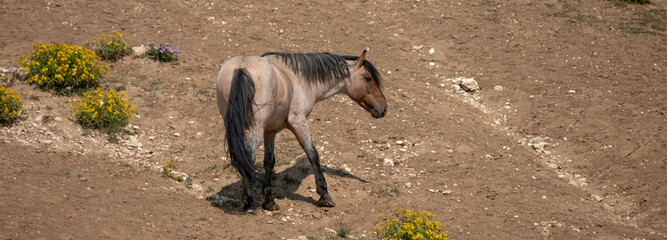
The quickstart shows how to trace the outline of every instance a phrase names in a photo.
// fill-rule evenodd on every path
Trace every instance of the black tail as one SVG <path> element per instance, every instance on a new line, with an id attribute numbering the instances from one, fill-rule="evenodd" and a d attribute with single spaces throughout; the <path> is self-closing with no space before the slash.
<path id="1" fill-rule="evenodd" d="M 252 104 L 255 92 L 253 80 L 245 68 L 234 70 L 234 74 L 232 79 L 229 99 L 227 112 L 224 117 L 224 123 L 226 130 L 226 138 L 228 146 L 228 150 L 231 158 L 231 163 L 240 173 L 244 177 L 248 177 L 251 179 L 256 179 L 263 183 L 265 178 L 253 168 L 255 167 L 250 163 L 250 155 L 245 145 L 246 140 L 245 131 L 245 127 L 252 125 L 253 119 Z"/>

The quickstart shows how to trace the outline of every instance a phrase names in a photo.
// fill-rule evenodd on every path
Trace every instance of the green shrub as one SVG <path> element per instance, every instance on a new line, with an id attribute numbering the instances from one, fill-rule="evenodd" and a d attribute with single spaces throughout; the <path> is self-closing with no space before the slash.
<path id="1" fill-rule="evenodd" d="M 14 122 L 19 116 L 21 112 L 22 108 L 22 99 L 18 96 L 16 92 L 3 86 L 0 86 L 0 124 L 10 124 Z"/>
<path id="2" fill-rule="evenodd" d="M 128 124 L 128 120 L 134 112 L 134 108 L 124 96 L 124 93 L 119 93 L 114 90 L 104 91 L 98 88 L 84 93 L 81 99 L 74 101 L 70 106 L 74 113 L 77 121 L 83 126 L 95 128 L 103 130 L 109 133 L 114 133 L 120 131 Z"/>
<path id="3" fill-rule="evenodd" d="M 62 94 L 68 94 L 75 90 L 88 89 L 97 86 L 99 79 L 109 70 L 109 66 L 100 61 L 100 57 L 91 51 L 81 46 L 65 44 L 32 44 L 32 53 L 27 55 L 20 64 L 27 72 L 27 79 L 29 83 L 37 85 L 41 90 L 54 90 Z"/>
<path id="4" fill-rule="evenodd" d="M 112 35 L 107 35 L 103 34 L 99 39 L 95 41 L 96 47 L 94 51 L 101 59 L 108 61 L 116 61 L 123 57 L 123 56 L 131 54 L 132 49 L 128 49 L 129 44 L 126 42 L 127 38 L 117 31 L 113 31 Z"/>
<path id="5" fill-rule="evenodd" d="M 148 40 L 147 44 L 149 48 L 145 54 L 147 57 L 156 61 L 167 62 L 178 62 L 178 57 L 180 53 L 180 49 L 178 46 L 171 48 L 169 43 L 164 43 L 156 44 L 155 42 Z"/>
<path id="6" fill-rule="evenodd" d="M 378 224 L 381 224 L 374 229 L 374 235 L 381 239 L 391 239 L 410 240 L 414 239 L 437 240 L 447 240 L 447 234 L 442 231 L 440 222 L 430 220 L 434 216 L 432 213 L 419 211 L 415 212 L 397 207 L 392 210 L 394 217 L 383 218 L 378 220 Z"/>

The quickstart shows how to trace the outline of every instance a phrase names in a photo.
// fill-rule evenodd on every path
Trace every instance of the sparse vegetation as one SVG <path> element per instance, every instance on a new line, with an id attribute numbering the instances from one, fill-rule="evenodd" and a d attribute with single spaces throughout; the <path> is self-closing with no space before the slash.
<path id="1" fill-rule="evenodd" d="M 114 90 L 103 91 L 100 88 L 84 93 L 81 99 L 74 101 L 70 106 L 75 115 L 77 122 L 84 126 L 100 129 L 109 134 L 114 134 L 121 131 L 127 125 L 130 118 L 134 112 L 134 108 L 124 96 L 126 93 L 119 93 Z"/>
<path id="2" fill-rule="evenodd" d="M 0 124 L 10 124 L 17 120 L 22 112 L 22 100 L 16 92 L 3 86 L 0 86 Z"/>
<path id="3" fill-rule="evenodd" d="M 650 0 L 610 0 L 612 1 L 618 6 L 624 6 L 628 4 L 638 4 L 640 5 L 649 4 L 651 3 Z"/>
<path id="4" fill-rule="evenodd" d="M 440 222 L 430 220 L 436 216 L 431 213 L 418 211 L 415 212 L 408 209 L 403 209 L 396 207 L 392 210 L 393 216 L 382 218 L 377 221 L 378 225 L 374 230 L 374 235 L 381 239 L 390 239 L 405 240 L 420 239 L 433 240 L 448 239 L 447 234 L 443 232 Z"/>
<path id="5" fill-rule="evenodd" d="M 63 94 L 69 94 L 75 91 L 89 89 L 98 85 L 98 81 L 108 72 L 109 66 L 101 62 L 101 58 L 91 51 L 81 46 L 66 44 L 33 44 L 31 53 L 26 55 L 20 64 L 27 72 L 27 79 L 30 84 L 34 84 L 43 90 L 54 90 L 58 93 Z"/>
<path id="6" fill-rule="evenodd" d="M 172 48 L 169 43 L 162 43 L 156 44 L 155 42 L 148 40 L 146 45 L 150 48 L 145 54 L 147 57 L 156 61 L 174 63 L 172 64 L 177 65 L 178 58 L 180 53 L 180 48 L 177 46 Z"/>
<path id="7" fill-rule="evenodd" d="M 167 157 L 163 163 L 162 164 L 163 173 L 170 178 L 172 178 L 178 181 L 183 181 L 184 179 L 184 175 L 175 171 L 176 167 L 177 167 L 178 161 L 176 158 L 172 157 Z"/>
<path id="8" fill-rule="evenodd" d="M 288 186 L 292 185 L 296 185 L 296 186 L 300 185 L 301 181 L 297 179 L 295 179 L 286 174 L 285 174 L 282 179 L 284 185 Z"/>
<path id="9" fill-rule="evenodd" d="M 95 41 L 96 47 L 94 51 L 101 59 L 108 61 L 116 61 L 126 55 L 131 54 L 131 49 L 128 48 L 129 44 L 126 42 L 127 38 L 117 31 L 113 31 L 111 35 L 107 35 L 103 34 L 99 39 Z"/>

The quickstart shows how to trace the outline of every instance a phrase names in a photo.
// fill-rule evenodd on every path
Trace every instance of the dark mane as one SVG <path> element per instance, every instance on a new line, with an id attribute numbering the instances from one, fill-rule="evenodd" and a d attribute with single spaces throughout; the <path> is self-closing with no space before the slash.
<path id="1" fill-rule="evenodd" d="M 299 53 L 289 53 L 267 52 L 262 55 L 262 57 L 269 56 L 278 56 L 282 58 L 283 62 L 293 70 L 293 71 L 302 75 L 304 79 L 310 83 L 316 83 L 327 84 L 343 80 L 349 77 L 350 74 L 348 65 L 346 60 L 358 60 L 359 56 L 344 56 L 328 53 L 329 52 L 303 54 Z M 378 71 L 370 62 L 365 60 L 363 65 L 366 69 L 376 81 L 381 88 L 381 83 Z"/>

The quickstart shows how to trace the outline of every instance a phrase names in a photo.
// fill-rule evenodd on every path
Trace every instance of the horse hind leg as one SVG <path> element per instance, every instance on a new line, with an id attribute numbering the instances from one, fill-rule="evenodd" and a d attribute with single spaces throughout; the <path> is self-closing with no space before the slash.
<path id="1" fill-rule="evenodd" d="M 252 177 L 244 173 L 241 173 L 242 177 L 243 189 L 242 200 L 243 206 L 243 210 L 244 212 L 253 213 L 254 209 L 254 203 L 252 195 Z"/>
<path id="2" fill-rule="evenodd" d="M 271 183 L 275 161 L 274 145 L 276 132 L 272 132 L 265 133 L 264 138 L 264 161 L 263 165 L 265 169 L 265 182 L 263 187 L 264 201 L 262 204 L 262 208 L 266 210 L 273 211 L 279 210 L 279 206 L 276 204 L 272 195 L 272 188 Z"/>
<path id="3" fill-rule="evenodd" d="M 255 207 L 253 197 L 253 177 L 249 175 L 244 176 L 242 173 L 243 190 L 243 194 L 242 199 L 244 206 L 242 210 L 249 213 L 253 213 Z M 261 143 L 261 138 L 259 138 L 257 133 L 264 130 L 261 128 L 255 127 L 249 131 L 248 137 L 246 145 L 246 150 L 250 158 L 249 160 L 252 166 L 254 165 L 256 157 L 256 153 Z"/>

